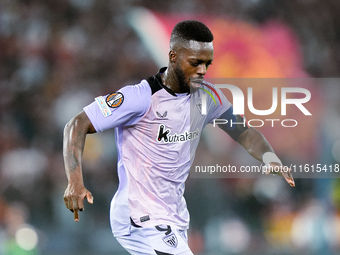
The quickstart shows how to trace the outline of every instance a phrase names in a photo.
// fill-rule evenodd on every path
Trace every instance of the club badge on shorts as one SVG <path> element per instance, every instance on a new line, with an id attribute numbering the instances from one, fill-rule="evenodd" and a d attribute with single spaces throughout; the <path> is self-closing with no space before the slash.
<path id="1" fill-rule="evenodd" d="M 162 238 L 165 243 L 170 246 L 176 248 L 178 244 L 178 241 L 176 235 L 173 233 L 170 234 Z"/>
<path id="2" fill-rule="evenodd" d="M 110 107 L 112 108 L 116 108 L 120 106 L 123 102 L 124 101 L 124 97 L 122 93 L 120 92 L 117 92 L 113 93 L 107 96 L 106 100 L 106 104 Z"/>

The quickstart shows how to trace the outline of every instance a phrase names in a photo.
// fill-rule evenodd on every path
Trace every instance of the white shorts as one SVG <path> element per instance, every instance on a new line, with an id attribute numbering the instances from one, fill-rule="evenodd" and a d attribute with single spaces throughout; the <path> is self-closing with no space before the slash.
<path id="1" fill-rule="evenodd" d="M 172 226 L 166 225 L 160 225 L 153 227 L 138 227 L 131 225 L 131 231 L 129 235 L 115 236 L 117 240 L 130 254 L 135 255 L 193 255 L 188 245 L 187 240 L 187 231 L 179 230 Z"/>

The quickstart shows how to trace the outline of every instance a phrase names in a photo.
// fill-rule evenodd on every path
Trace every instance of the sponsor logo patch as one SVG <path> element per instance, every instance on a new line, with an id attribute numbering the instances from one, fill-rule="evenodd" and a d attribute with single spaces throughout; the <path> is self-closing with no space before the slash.
<path id="1" fill-rule="evenodd" d="M 170 246 L 176 248 L 178 244 L 178 241 L 176 236 L 173 232 L 172 234 L 166 236 L 162 238 L 165 243 Z"/>
<path id="2" fill-rule="evenodd" d="M 107 96 L 106 100 L 106 104 L 110 107 L 112 108 L 116 108 L 120 106 L 123 102 L 124 101 L 124 97 L 122 93 L 118 92 L 114 93 L 113 93 Z"/>
<path id="3" fill-rule="evenodd" d="M 199 137 L 199 129 L 198 129 L 195 131 L 189 132 L 191 131 L 186 131 L 185 133 L 179 134 L 176 133 L 172 135 L 170 135 L 171 131 L 170 129 L 166 129 L 164 125 L 160 125 L 158 131 L 157 142 L 172 143 L 179 143 L 188 141 L 193 140 Z"/>
<path id="4" fill-rule="evenodd" d="M 104 98 L 101 96 L 97 97 L 96 96 L 95 100 L 100 108 L 102 113 L 104 117 L 107 117 L 111 115 L 112 114 L 111 111 L 107 105 Z"/>

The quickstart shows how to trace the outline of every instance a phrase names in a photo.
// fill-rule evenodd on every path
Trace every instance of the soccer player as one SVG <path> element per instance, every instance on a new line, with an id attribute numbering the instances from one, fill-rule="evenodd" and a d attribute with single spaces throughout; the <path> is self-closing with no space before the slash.
<path id="1" fill-rule="evenodd" d="M 82 156 L 86 135 L 114 128 L 118 155 L 118 165 L 119 187 L 111 202 L 110 219 L 113 234 L 120 244 L 131 254 L 172 254 L 193 255 L 187 243 L 187 231 L 189 224 L 189 215 L 184 197 L 184 185 L 189 173 L 190 166 L 203 128 L 217 118 L 229 119 L 239 122 L 244 121 L 243 117 L 233 115 L 231 103 L 226 99 L 222 92 L 202 80 L 213 60 L 213 35 L 207 26 L 199 21 L 187 20 L 177 24 L 171 34 L 168 66 L 160 69 L 158 73 L 147 79 L 142 80 L 139 84 L 126 86 L 114 93 L 108 95 L 96 97 L 93 103 L 85 107 L 83 111 L 70 120 L 64 128 L 64 160 L 68 183 L 64 196 L 64 201 L 67 208 L 73 212 L 75 221 L 79 221 L 79 211 L 83 210 L 85 197 L 89 203 L 93 203 L 93 197 L 84 185 L 82 175 Z M 280 160 L 275 154 L 271 146 L 260 132 L 245 125 L 230 126 L 224 125 L 220 127 L 244 147 L 252 156 L 268 165 L 279 167 L 281 174 L 291 186 L 295 185 L 290 171 L 284 171 Z M 201 86 L 218 95 L 222 103 L 215 105 L 211 98 L 207 96 L 206 113 L 202 115 L 199 102 L 204 91 L 197 88 Z"/>

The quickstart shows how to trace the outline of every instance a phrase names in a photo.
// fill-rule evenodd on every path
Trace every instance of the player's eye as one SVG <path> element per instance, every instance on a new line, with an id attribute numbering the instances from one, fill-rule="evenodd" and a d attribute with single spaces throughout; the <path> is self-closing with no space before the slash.
<path id="1" fill-rule="evenodd" d="M 194 67 L 198 67 L 200 63 L 196 62 L 190 62 L 190 64 Z"/>

